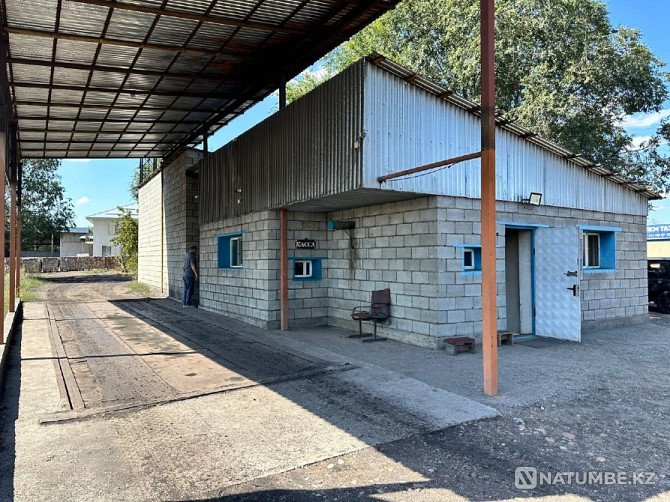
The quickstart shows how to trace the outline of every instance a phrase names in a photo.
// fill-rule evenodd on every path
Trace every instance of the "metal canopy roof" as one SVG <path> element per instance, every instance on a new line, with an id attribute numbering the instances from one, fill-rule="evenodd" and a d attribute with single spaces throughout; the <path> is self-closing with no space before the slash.
<path id="1" fill-rule="evenodd" d="M 400 1 L 396 0 L 353 1 L 329 0 L 0 0 L 2 23 L 8 39 L 8 79 L 22 157 L 33 158 L 167 157 L 185 147 L 192 147 L 278 88 L 281 82 L 291 78 Z"/>

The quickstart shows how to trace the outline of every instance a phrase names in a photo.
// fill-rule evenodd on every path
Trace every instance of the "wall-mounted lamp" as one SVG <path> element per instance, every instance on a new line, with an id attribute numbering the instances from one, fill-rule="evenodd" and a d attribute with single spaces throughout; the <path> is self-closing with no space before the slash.
<path id="1" fill-rule="evenodd" d="M 538 206 L 541 204 L 542 197 L 542 193 L 532 192 L 531 191 L 529 198 L 526 198 L 522 199 L 522 203 L 527 204 Z"/>
<path id="2" fill-rule="evenodd" d="M 328 224 L 328 229 L 331 230 L 345 230 L 354 229 L 355 227 L 355 221 L 329 221 Z"/>

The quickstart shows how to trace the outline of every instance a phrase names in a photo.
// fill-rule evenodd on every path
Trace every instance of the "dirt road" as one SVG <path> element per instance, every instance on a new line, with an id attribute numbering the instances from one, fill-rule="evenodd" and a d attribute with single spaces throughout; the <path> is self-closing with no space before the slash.
<path id="1" fill-rule="evenodd" d="M 236 321 L 193 309 L 183 309 L 173 300 L 140 298 L 128 292 L 126 280 L 115 275 L 53 274 L 43 288 L 44 303 L 26 303 L 21 333 L 11 354 L 3 397 L 2 454 L 0 458 L 0 499 L 10 500 L 183 500 L 207 498 L 224 487 L 308 465 L 321 460 L 443 428 L 448 425 L 495 415 L 495 409 L 374 366 L 330 354 L 323 357 L 277 343 L 272 334 Z"/>

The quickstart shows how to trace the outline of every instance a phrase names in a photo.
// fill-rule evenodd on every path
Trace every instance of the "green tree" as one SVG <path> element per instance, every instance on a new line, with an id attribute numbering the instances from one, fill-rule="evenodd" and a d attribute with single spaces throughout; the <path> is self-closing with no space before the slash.
<path id="1" fill-rule="evenodd" d="M 162 164 L 162 159 L 153 158 L 155 159 L 141 159 L 133 173 L 129 186 L 129 190 L 132 197 L 135 201 L 138 201 L 138 194 L 140 183 L 140 163 L 143 163 L 144 179 L 146 179 L 152 175 L 154 171 L 158 170 Z"/>
<path id="2" fill-rule="evenodd" d="M 58 170 L 61 161 L 50 159 L 28 159 L 23 161 L 22 210 L 22 228 L 21 243 L 23 249 L 29 249 L 50 241 L 52 237 L 58 239 L 61 233 L 69 229 L 74 223 L 74 211 L 71 199 L 65 197 L 65 191 Z"/>
<path id="3" fill-rule="evenodd" d="M 137 273 L 138 237 L 138 221 L 132 217 L 130 211 L 125 211 L 122 207 L 118 207 L 122 214 L 116 225 L 117 235 L 111 241 L 116 245 L 120 245 L 121 249 L 121 264 L 125 272 Z"/>
<path id="4" fill-rule="evenodd" d="M 612 28 L 606 5 L 598 0 L 499 0 L 496 4 L 496 51 L 497 109 L 498 113 L 559 144 L 615 171 L 647 182 L 663 192 L 670 187 L 670 175 L 667 156 L 663 154 L 663 130 L 640 148 L 635 148 L 631 137 L 621 126 L 624 117 L 633 113 L 657 111 L 668 96 L 668 74 L 663 71 L 664 64 L 641 42 L 639 31 L 625 27 Z M 479 32 L 479 3 L 475 0 L 404 0 L 398 7 L 362 31 L 326 57 L 325 68 L 331 75 L 364 55 L 376 51 L 477 103 L 480 91 Z M 308 82 L 291 83 L 292 90 L 303 91 L 310 86 Z"/>

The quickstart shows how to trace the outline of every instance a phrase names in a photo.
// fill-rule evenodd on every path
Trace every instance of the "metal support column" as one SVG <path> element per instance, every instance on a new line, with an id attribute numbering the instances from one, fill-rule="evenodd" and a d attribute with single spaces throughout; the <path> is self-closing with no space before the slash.
<path id="1" fill-rule="evenodd" d="M 22 266 L 21 255 L 22 221 L 21 209 L 22 209 L 21 195 L 22 189 L 22 164 L 19 162 L 18 169 L 17 194 L 17 228 L 16 251 L 17 270 L 16 271 L 16 291 L 17 297 L 21 298 L 21 270 Z"/>
<path id="2" fill-rule="evenodd" d="M 496 270 L 496 234 L 495 223 L 496 217 L 495 150 L 495 31 L 494 0 L 480 0 L 481 24 L 481 66 L 482 70 L 481 81 L 481 146 L 482 150 L 481 165 L 481 217 L 482 271 L 482 319 L 483 385 L 484 393 L 491 396 L 498 395 L 497 326 Z"/>
<path id="3" fill-rule="evenodd" d="M 16 296 L 16 206 L 16 184 L 14 181 L 10 181 L 9 187 L 10 193 L 10 241 L 9 246 L 10 262 L 9 295 L 9 312 L 15 312 Z"/>

